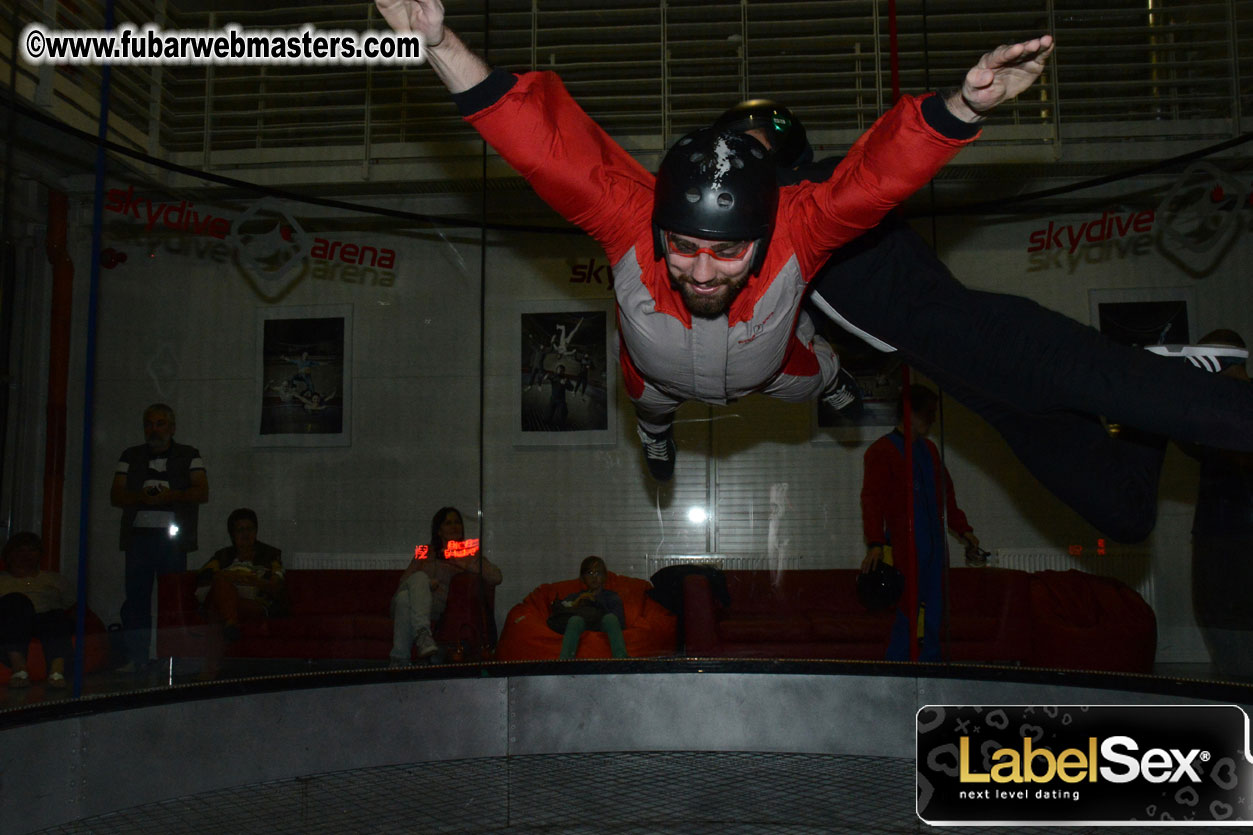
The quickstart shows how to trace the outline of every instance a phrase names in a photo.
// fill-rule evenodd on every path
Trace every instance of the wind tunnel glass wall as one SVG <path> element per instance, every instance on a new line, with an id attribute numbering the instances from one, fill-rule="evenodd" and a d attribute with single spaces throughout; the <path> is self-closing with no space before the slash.
<path id="1" fill-rule="evenodd" d="M 283 121 L 310 85 L 301 69 L 268 75 L 178 67 L 164 81 L 171 119 L 161 122 L 154 156 L 231 172 L 230 186 L 111 153 L 99 203 L 92 198 L 90 144 L 54 176 L 39 168 L 28 223 L 46 224 L 49 179 L 66 191 L 73 298 L 57 307 L 40 231 L 31 233 L 15 337 L 25 397 L 5 466 L 12 482 L 42 484 L 47 372 L 57 320 L 70 321 L 66 478 L 56 547 L 63 573 L 77 577 L 79 522 L 86 527 L 87 693 L 303 670 L 558 659 L 564 634 L 549 625 L 554 603 L 585 590 L 584 558 L 598 556 L 623 607 L 624 647 L 633 658 L 794 658 L 842 661 L 921 660 L 1083 670 L 1240 677 L 1244 624 L 1224 590 L 1242 583 L 1226 553 L 1245 551 L 1243 531 L 1202 529 L 1203 557 L 1194 561 L 1194 514 L 1210 509 L 1197 487 L 1204 472 L 1221 474 L 1217 489 L 1245 490 L 1240 462 L 1170 444 L 1150 497 L 1106 466 L 1106 443 L 1149 444 L 1108 396 L 1139 364 L 1100 366 L 1110 385 L 1087 398 L 1081 433 L 1042 424 L 1026 464 L 1019 413 L 1076 411 L 1071 382 L 1093 370 L 1067 329 L 1046 345 L 1035 319 L 1008 333 L 1001 308 L 926 306 L 918 275 L 872 271 L 882 318 L 862 328 L 939 332 L 910 374 L 940 394 L 917 482 L 932 488 L 915 509 L 914 540 L 927 542 L 925 588 L 901 582 L 924 607 L 866 606 L 857 585 L 872 544 L 888 545 L 898 567 L 911 563 L 897 523 L 909 486 L 892 434 L 903 378 L 902 357 L 854 335 L 814 308 L 800 333 L 832 345 L 861 392 L 859 413 L 750 395 L 722 406 L 686 402 L 675 417 L 676 475 L 665 485 L 650 477 L 619 355 L 614 271 L 602 249 L 553 215 L 493 154 L 483 166 L 477 141 L 425 69 L 333 75 L 315 94 L 327 118 Z M 1046 198 L 1010 199 L 960 214 L 953 207 L 1089 181 L 1134 161 L 1155 164 L 1184 148 L 1155 138 L 1165 122 L 1195 151 L 1232 132 L 1212 125 L 1237 103 L 1199 95 L 1182 107 L 1189 71 L 1139 77 L 1111 121 L 1131 121 L 1135 97 L 1155 89 L 1172 106 L 1110 142 L 1097 123 L 1110 109 L 1088 63 L 1071 59 L 1038 97 L 1016 103 L 951 170 L 907 207 L 909 244 L 930 251 L 969 289 L 1022 297 L 1129 346 L 1193 342 L 1220 327 L 1248 336 L 1246 163 L 1244 146 Z M 795 74 L 771 75 L 795 56 L 745 59 L 732 38 L 743 21 L 720 5 L 700 32 L 697 7 L 568 11 L 571 27 L 621 27 L 627 38 L 713 49 L 708 76 L 679 60 L 663 95 L 660 60 L 640 59 L 641 94 L 625 106 L 603 63 L 560 58 L 561 15 L 493 5 L 491 37 L 484 38 L 481 8 L 455 21 L 472 45 L 509 68 L 552 67 L 613 137 L 654 170 L 667 143 L 748 94 L 796 98 L 820 156 L 843 153 L 890 95 L 843 95 L 829 114 Z M 906 39 L 902 69 L 910 90 L 951 77 L 979 55 L 974 47 L 950 68 L 918 40 L 934 19 Z M 823 88 L 851 74 L 883 89 L 876 37 L 842 52 Z M 1089 519 L 1107 507 L 1145 509 L 1156 525 L 1129 543 Z M 1052 371 L 1036 402 L 971 386 L 974 363 L 1018 384 Z M 1132 386 L 1164 414 L 1193 401 L 1151 371 Z M 166 403 L 174 420 L 147 433 L 173 431 L 174 457 L 147 454 L 144 410 Z M 256 512 L 256 546 L 252 561 L 237 559 L 227 521 L 241 507 Z M 14 529 L 41 529 L 41 490 L 14 499 Z M 608 633 L 590 630 L 571 651 L 584 659 L 613 655 Z M 196 492 L 202 465 L 207 501 L 159 502 L 161 487 Z M 1068 22 L 1074 54 L 1092 55 L 1087 18 Z M 935 359 L 974 335 L 980 351 L 953 364 Z M 448 506 L 460 511 L 461 530 L 444 533 L 431 517 Z M 122 95 L 110 115 L 129 126 L 146 120 Z M 19 167 L 60 134 L 19 142 Z M 254 119 L 233 108 L 261 96 L 276 103 Z M 441 563 L 446 547 L 459 568 L 406 573 L 407 565 Z M 271 177 L 314 202 L 248 185 Z M 127 97 L 144 86 L 131 69 L 116 78 Z M 915 301 L 931 322 L 898 322 Z M 1060 472 L 1078 492 L 1039 479 Z M 758 19 L 780 29 L 805 22 Z M 86 506 L 78 484 L 88 465 Z M 100 219 L 98 255 L 89 233 Z"/>

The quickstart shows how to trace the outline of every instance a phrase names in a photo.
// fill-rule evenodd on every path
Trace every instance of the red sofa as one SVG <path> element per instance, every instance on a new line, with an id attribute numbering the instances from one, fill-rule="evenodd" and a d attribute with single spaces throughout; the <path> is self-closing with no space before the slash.
<path id="1" fill-rule="evenodd" d="M 1123 672 L 1151 673 L 1156 649 L 1156 620 L 1153 610 L 1136 591 L 1117 580 L 1071 569 L 1066 571 L 1042 571 L 1031 574 L 1030 601 L 1033 637 L 1030 661 L 1031 666 Z"/>
<path id="2" fill-rule="evenodd" d="M 397 588 L 401 572 L 386 570 L 295 569 L 285 572 L 290 615 L 241 623 L 241 639 L 226 646 L 227 658 L 387 659 L 391 646 L 393 622 L 390 616 L 390 601 Z M 197 571 L 167 574 L 158 578 L 157 654 L 162 657 L 204 657 L 208 624 L 194 595 Z M 486 586 L 480 600 L 478 577 L 462 573 L 451 580 L 447 609 L 435 631 L 436 642 L 451 647 L 475 631 L 474 625 L 491 623 L 495 586 Z"/>
<path id="3" fill-rule="evenodd" d="M 949 572 L 950 618 L 945 654 L 954 662 L 1018 663 L 1030 666 L 1151 673 L 1156 646 L 1156 617 L 1138 593 L 1118 581 L 1074 570 L 1031 573 L 999 568 L 954 568 Z M 878 660 L 884 658 L 894 612 L 867 612 L 856 598 L 857 569 L 774 571 L 724 571 L 731 603 L 724 608 L 717 603 L 705 576 L 687 576 L 684 587 L 686 653 L 693 656 Z"/>
<path id="4" fill-rule="evenodd" d="M 507 615 L 497 649 L 497 660 L 555 660 L 559 655 L 563 637 L 546 626 L 552 603 L 584 588 L 579 578 L 536 587 L 521 603 L 514 606 Z M 622 599 L 626 621 L 623 632 L 628 655 L 634 657 L 674 655 L 676 640 L 676 621 L 674 616 L 645 594 L 652 587 L 648 581 L 609 572 L 604 588 L 617 593 Z M 577 658 L 611 658 L 607 637 L 604 632 L 585 631 L 577 653 Z"/>
<path id="5" fill-rule="evenodd" d="M 705 576 L 691 575 L 684 580 L 685 646 L 688 655 L 719 657 L 821 658 L 876 660 L 885 657 L 894 611 L 867 612 L 856 596 L 857 569 L 783 571 L 747 570 L 724 572 L 731 603 L 726 607 L 718 606 Z M 1030 651 L 1029 580 L 1025 572 L 988 568 L 957 568 L 950 571 L 950 624 L 946 649 L 953 661 L 1026 662 Z"/>

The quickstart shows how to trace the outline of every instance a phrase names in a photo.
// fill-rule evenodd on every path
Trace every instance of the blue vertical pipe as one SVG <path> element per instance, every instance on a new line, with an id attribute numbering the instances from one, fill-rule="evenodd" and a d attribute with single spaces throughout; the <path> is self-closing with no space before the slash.
<path id="1" fill-rule="evenodd" d="M 75 699 L 82 695 L 85 661 L 85 624 L 87 589 L 87 561 L 90 526 L 91 464 L 93 426 L 98 303 L 106 159 L 104 143 L 107 139 L 111 66 L 104 64 L 101 70 L 101 79 L 93 204 L 86 342 L 81 470 L 75 651 L 72 695 Z M 114 0 L 106 0 L 104 26 L 106 30 L 114 29 Z"/>

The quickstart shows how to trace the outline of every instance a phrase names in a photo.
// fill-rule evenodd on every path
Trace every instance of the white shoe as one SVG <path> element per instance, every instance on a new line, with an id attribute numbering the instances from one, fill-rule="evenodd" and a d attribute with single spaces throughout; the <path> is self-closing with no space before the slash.
<path id="1" fill-rule="evenodd" d="M 426 659 L 436 654 L 440 650 L 428 629 L 422 629 L 416 634 L 415 641 L 419 659 Z"/>
<path id="2" fill-rule="evenodd" d="M 1195 345 L 1182 344 L 1146 345 L 1145 350 L 1164 357 L 1179 357 L 1187 359 L 1193 365 L 1203 370 L 1216 373 L 1232 365 L 1244 365 L 1247 361 L 1249 354 L 1247 349 L 1224 345 L 1199 344 Z"/>

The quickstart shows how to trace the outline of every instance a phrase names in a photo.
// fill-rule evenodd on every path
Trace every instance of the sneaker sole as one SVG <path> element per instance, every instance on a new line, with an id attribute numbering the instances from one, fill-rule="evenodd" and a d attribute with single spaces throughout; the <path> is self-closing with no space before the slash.
<path id="1" fill-rule="evenodd" d="M 1247 361 L 1248 357 L 1248 350 L 1230 346 L 1171 344 L 1145 346 L 1145 350 L 1156 355 L 1171 358 L 1184 358 L 1196 367 L 1209 372 L 1216 373 L 1222 370 L 1222 357 Z"/>

